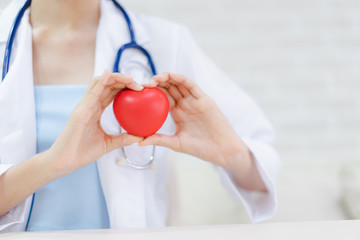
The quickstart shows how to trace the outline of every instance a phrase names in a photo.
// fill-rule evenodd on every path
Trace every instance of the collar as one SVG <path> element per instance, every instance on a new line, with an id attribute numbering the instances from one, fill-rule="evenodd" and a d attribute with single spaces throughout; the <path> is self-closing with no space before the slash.
<path id="1" fill-rule="evenodd" d="M 25 0 L 14 0 L 1 12 L 0 19 L 0 30 L 1 28 L 0 35 L 0 43 L 4 43 L 8 40 L 8 36 L 11 28 L 18 12 L 25 2 Z"/>
<path id="2" fill-rule="evenodd" d="M 22 7 L 26 0 L 14 0 L 1 12 L 0 19 L 0 43 L 4 43 L 8 40 L 8 36 L 14 21 L 21 7 Z M 133 24 L 135 34 L 138 44 L 144 44 L 150 41 L 149 35 L 139 18 L 139 15 L 130 11 L 126 10 Z M 108 17 L 111 15 L 114 17 L 118 16 L 124 18 L 120 10 L 115 7 L 111 0 L 101 0 L 101 4 L 102 8 L 101 13 L 101 18 L 105 16 Z M 114 26 L 108 26 L 113 30 L 117 28 L 118 24 L 114 24 Z"/>

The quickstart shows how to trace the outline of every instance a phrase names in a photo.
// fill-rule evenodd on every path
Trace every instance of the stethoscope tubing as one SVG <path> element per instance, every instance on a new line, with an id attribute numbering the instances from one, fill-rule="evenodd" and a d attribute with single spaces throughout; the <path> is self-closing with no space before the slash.
<path id="1" fill-rule="evenodd" d="M 131 42 L 124 45 L 118 50 L 114 65 L 113 72 L 120 72 L 119 69 L 120 60 L 123 52 L 128 49 L 137 49 L 144 53 L 144 54 L 147 58 L 153 75 L 155 75 L 157 74 L 153 61 L 149 52 L 141 46 L 139 45 L 135 42 Z"/>

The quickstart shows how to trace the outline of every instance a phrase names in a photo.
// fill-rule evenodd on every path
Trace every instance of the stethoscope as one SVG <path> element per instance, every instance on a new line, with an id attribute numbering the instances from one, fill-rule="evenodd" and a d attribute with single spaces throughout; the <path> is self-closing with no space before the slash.
<path id="1" fill-rule="evenodd" d="M 122 13 L 127 23 L 131 41 L 127 43 L 120 47 L 117 53 L 113 69 L 113 72 L 120 72 L 119 65 L 121 57 L 124 51 L 128 49 L 135 49 L 139 50 L 146 56 L 151 69 L 153 75 L 156 75 L 156 70 L 153 61 L 149 52 L 137 43 L 135 37 L 133 26 L 128 14 L 125 10 L 116 0 L 111 0 L 114 4 Z M 31 4 L 32 0 L 27 0 L 20 10 L 16 17 L 11 30 L 6 46 L 4 57 L 2 76 L 2 81 L 4 80 L 9 70 L 11 54 L 14 39 L 15 39 L 16 32 L 20 24 L 22 18 L 26 10 Z M 126 161 L 126 165 L 132 168 L 140 170 L 148 169 L 151 167 L 154 160 L 155 150 L 155 146 L 153 146 L 152 153 L 149 160 L 146 164 L 140 164 L 134 163 L 128 158 L 124 147 L 121 148 L 124 159 L 121 158 L 117 160 L 117 165 L 122 165 L 122 161 L 124 160 Z M 121 133 L 121 126 L 120 131 Z"/>

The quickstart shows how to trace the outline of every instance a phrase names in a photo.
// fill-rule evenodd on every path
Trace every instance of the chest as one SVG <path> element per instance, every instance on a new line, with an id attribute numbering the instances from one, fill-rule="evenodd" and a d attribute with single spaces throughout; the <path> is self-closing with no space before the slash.
<path id="1" fill-rule="evenodd" d="M 33 62 L 34 84 L 37 85 L 51 85 L 74 84 L 89 84 L 92 78 L 94 69 L 95 48 L 96 42 L 96 34 L 94 30 L 93 32 L 83 33 L 56 33 L 51 34 L 41 33 L 33 33 Z"/>

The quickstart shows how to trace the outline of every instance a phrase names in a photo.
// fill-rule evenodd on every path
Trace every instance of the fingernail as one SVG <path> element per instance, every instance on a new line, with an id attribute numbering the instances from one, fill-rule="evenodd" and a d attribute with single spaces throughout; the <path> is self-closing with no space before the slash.
<path id="1" fill-rule="evenodd" d="M 141 85 L 137 83 L 136 84 L 136 89 L 140 91 L 144 89 L 145 88 Z"/>
<path id="2" fill-rule="evenodd" d="M 148 85 L 152 85 L 156 84 L 156 81 L 154 79 L 150 79 L 150 82 L 149 80 Z"/>

